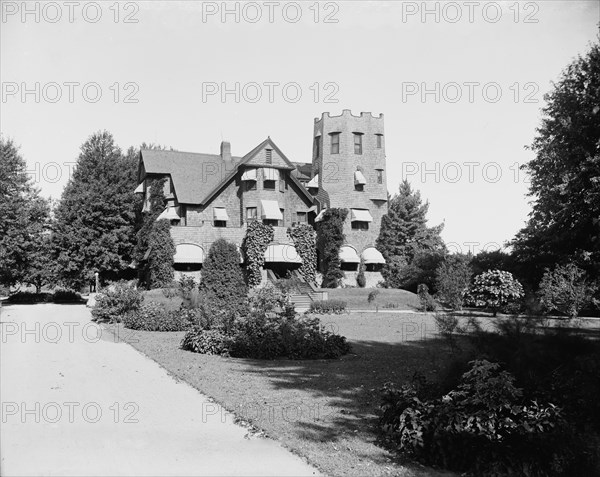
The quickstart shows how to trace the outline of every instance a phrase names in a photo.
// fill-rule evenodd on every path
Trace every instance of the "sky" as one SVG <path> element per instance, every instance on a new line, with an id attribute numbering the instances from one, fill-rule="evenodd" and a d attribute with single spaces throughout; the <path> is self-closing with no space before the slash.
<path id="1" fill-rule="evenodd" d="M 44 196 L 59 198 L 85 140 L 96 131 L 109 130 L 122 150 L 145 142 L 164 145 L 178 150 L 218 154 L 221 140 L 231 141 L 232 155 L 243 156 L 269 135 L 292 162 L 310 162 L 314 119 L 326 111 L 338 115 L 344 109 L 384 114 L 388 188 L 393 194 L 404 178 L 429 202 L 429 225 L 445 224 L 442 235 L 452 253 L 498 249 L 523 226 L 531 209 L 526 174 L 518 168 L 533 158 L 529 146 L 540 122 L 544 96 L 565 67 L 599 37 L 600 1 L 423 2 L 419 1 L 253 2 L 147 1 L 125 2 L 28 2 L 0 0 L 0 79 L 2 84 L 0 130 L 4 138 L 14 139 L 28 165 L 28 170 Z"/>

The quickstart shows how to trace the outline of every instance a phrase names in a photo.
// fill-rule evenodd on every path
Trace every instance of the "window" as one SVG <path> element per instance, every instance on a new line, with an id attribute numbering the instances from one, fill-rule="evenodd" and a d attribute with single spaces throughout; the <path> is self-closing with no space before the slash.
<path id="1" fill-rule="evenodd" d="M 263 219 L 263 222 L 265 225 L 278 226 L 280 221 L 275 219 Z"/>
<path id="2" fill-rule="evenodd" d="M 248 181 L 244 181 L 245 187 L 245 191 L 248 191 L 257 190 L 257 185 L 256 181 L 250 180 Z"/>
<path id="3" fill-rule="evenodd" d="M 247 207 L 246 210 L 246 218 L 247 222 L 255 221 L 258 217 L 257 212 L 257 207 Z"/>
<path id="4" fill-rule="evenodd" d="M 272 180 L 264 180 L 263 185 L 264 189 L 269 190 L 275 190 L 276 188 L 276 182 L 278 181 Z"/>
<path id="5" fill-rule="evenodd" d="M 381 134 L 376 134 L 376 147 L 377 149 L 381 149 L 382 147 L 382 143 L 383 135 Z"/>
<path id="6" fill-rule="evenodd" d="M 379 184 L 383 184 L 383 170 L 379 169 L 377 171 L 377 183 Z"/>
<path id="7" fill-rule="evenodd" d="M 357 154 L 362 154 L 362 138 L 363 134 L 361 133 L 353 133 L 354 137 L 354 153 Z"/>
<path id="8" fill-rule="evenodd" d="M 266 149 L 266 163 L 268 164 L 272 164 L 272 149 Z"/>
<path id="9" fill-rule="evenodd" d="M 331 154 L 339 154 L 340 148 L 340 134 L 339 132 L 337 133 L 331 133 Z"/>
<path id="10" fill-rule="evenodd" d="M 186 226 L 187 224 L 187 210 L 185 205 L 180 205 L 180 207 L 179 214 L 181 219 L 179 223 L 180 226 Z"/>
<path id="11" fill-rule="evenodd" d="M 281 174 L 279 182 L 279 190 L 280 192 L 284 192 L 287 187 L 287 182 L 286 182 L 284 177 L 283 174 Z"/>
<path id="12" fill-rule="evenodd" d="M 318 136 L 314 138 L 314 150 L 315 158 L 319 158 L 320 156 L 320 136 Z"/>
<path id="13" fill-rule="evenodd" d="M 359 191 L 363 192 L 364 190 L 364 184 L 356 183 L 355 184 L 355 191 Z"/>
<path id="14" fill-rule="evenodd" d="M 352 230 L 365 230 L 365 231 L 369 229 L 369 222 L 363 221 L 353 221 L 351 222 L 352 226 Z"/>
<path id="15" fill-rule="evenodd" d="M 222 220 L 215 220 L 214 223 L 214 227 L 226 227 L 226 221 Z"/>
<path id="16" fill-rule="evenodd" d="M 282 218 L 279 222 L 279 226 L 285 226 L 285 213 L 284 209 L 280 209 L 281 214 Z"/>
<path id="17" fill-rule="evenodd" d="M 297 222 L 302 223 L 307 223 L 307 212 L 297 212 Z"/>

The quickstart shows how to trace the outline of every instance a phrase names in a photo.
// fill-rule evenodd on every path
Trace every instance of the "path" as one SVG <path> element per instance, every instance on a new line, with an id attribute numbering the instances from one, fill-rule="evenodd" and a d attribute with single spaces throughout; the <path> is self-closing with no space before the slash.
<path id="1" fill-rule="evenodd" d="M 90 311 L 82 305 L 5 305 L 0 310 L 1 334 L 0 347 L 2 420 L 0 434 L 0 474 L 5 476 L 22 475 L 56 475 L 99 476 L 122 475 L 150 476 L 185 475 L 316 475 L 316 470 L 272 440 L 248 437 L 246 429 L 232 423 L 232 417 L 192 387 L 169 376 L 164 369 L 123 342 L 116 342 L 114 336 L 90 322 Z"/>

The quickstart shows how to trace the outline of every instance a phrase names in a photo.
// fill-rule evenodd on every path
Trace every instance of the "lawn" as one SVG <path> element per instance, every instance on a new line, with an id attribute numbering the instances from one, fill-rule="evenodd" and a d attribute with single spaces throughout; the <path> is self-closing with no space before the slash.
<path id="1" fill-rule="evenodd" d="M 417 295 L 409 291 L 398 289 L 374 288 L 340 288 L 336 289 L 327 289 L 329 299 L 339 299 L 347 302 L 348 309 L 353 310 L 376 310 L 377 306 L 380 309 L 415 310 L 419 307 L 419 299 Z M 379 292 L 375 300 L 371 303 L 368 302 L 368 294 L 375 290 Z"/>
<path id="2" fill-rule="evenodd" d="M 378 444 L 377 411 L 380 398 L 379 390 L 386 381 L 408 382 L 416 371 L 433 378 L 449 360 L 450 350 L 443 341 L 434 338 L 435 326 L 430 315 L 355 313 L 350 315 L 337 315 L 321 317 L 324 324 L 347 337 L 353 346 L 352 353 L 339 360 L 292 361 L 288 360 L 263 361 L 202 355 L 180 350 L 179 344 L 184 332 L 173 333 L 120 331 L 133 346 L 157 362 L 173 375 L 187 382 L 209 396 L 242 419 L 248 421 L 329 475 L 399 475 L 406 476 L 449 475 L 400 460 Z M 191 409 L 190 413 L 202 414 L 203 409 Z"/>

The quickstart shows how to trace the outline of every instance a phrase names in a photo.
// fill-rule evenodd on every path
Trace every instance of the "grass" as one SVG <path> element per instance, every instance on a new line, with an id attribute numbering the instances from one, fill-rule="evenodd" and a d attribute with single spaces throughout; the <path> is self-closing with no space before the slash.
<path id="1" fill-rule="evenodd" d="M 377 306 L 381 310 L 385 309 L 388 304 L 388 309 L 392 308 L 389 304 L 393 304 L 393 309 L 404 310 L 416 310 L 419 306 L 419 299 L 417 295 L 409 291 L 397 289 L 373 288 L 340 288 L 336 289 L 328 289 L 328 299 L 338 299 L 346 301 L 349 310 L 376 310 Z M 368 302 L 368 294 L 374 290 L 379 292 L 375 300 L 371 303 Z"/>
<path id="2" fill-rule="evenodd" d="M 267 361 L 227 358 L 197 354 L 178 349 L 184 332 L 164 333 L 125 330 L 126 341 L 157 362 L 173 375 L 187 382 L 209 396 L 242 419 L 261 429 L 295 453 L 303 457 L 326 474 L 354 476 L 372 475 L 377 476 L 399 475 L 403 476 L 450 475 L 401 460 L 377 444 L 379 439 L 377 414 L 381 387 L 388 380 L 400 383 L 410 381 L 416 371 L 432 378 L 449 362 L 450 350 L 442 340 L 428 338 L 435 330 L 434 321 L 430 315 L 356 313 L 349 315 L 332 315 L 320 317 L 326 326 L 346 336 L 353 346 L 352 353 L 339 360 L 311 360 L 301 361 L 283 360 Z M 191 409 L 190 413 L 202 413 L 200 409 Z"/>

